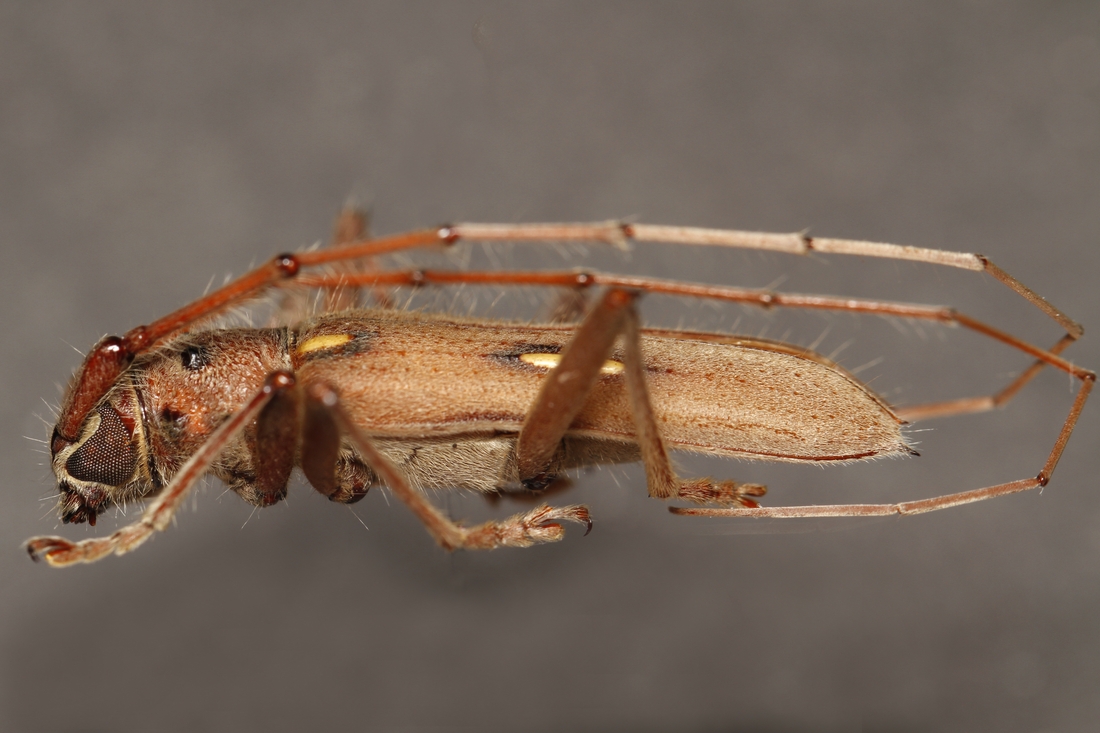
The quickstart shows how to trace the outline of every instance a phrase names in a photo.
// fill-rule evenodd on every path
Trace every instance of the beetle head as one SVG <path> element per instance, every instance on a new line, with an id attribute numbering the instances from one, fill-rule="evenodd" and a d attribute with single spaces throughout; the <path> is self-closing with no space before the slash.
<path id="1" fill-rule="evenodd" d="M 98 514 L 126 497 L 132 485 L 139 479 L 143 442 L 140 425 L 137 394 L 130 385 L 118 385 L 84 418 L 75 439 L 67 438 L 55 427 L 51 442 L 52 466 L 58 481 L 59 491 L 59 515 L 63 522 L 95 524 Z"/>

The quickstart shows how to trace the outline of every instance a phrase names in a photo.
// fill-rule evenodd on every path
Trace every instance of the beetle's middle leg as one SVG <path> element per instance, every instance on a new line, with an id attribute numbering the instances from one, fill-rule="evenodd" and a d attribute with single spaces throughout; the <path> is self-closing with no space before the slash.
<path id="1" fill-rule="evenodd" d="M 310 385 L 306 393 L 306 419 L 302 444 L 302 465 L 308 479 L 320 490 L 335 483 L 332 477 L 341 430 L 348 436 L 367 464 L 390 489 L 423 523 L 434 539 L 446 549 L 491 549 L 504 546 L 523 547 L 562 539 L 565 532 L 560 522 L 569 521 L 591 526 L 588 508 L 578 505 L 551 507 L 545 504 L 525 513 L 518 514 L 501 521 L 491 521 L 472 527 L 464 527 L 451 520 L 432 504 L 423 493 L 411 486 L 406 476 L 384 455 L 376 448 L 368 435 L 345 413 L 335 389 L 323 383 Z"/>
<path id="2" fill-rule="evenodd" d="M 536 489 L 549 484 L 555 478 L 550 467 L 565 435 L 598 380 L 617 340 L 624 338 L 624 369 L 638 443 L 645 469 L 650 497 L 666 499 L 678 498 L 696 503 L 751 507 L 758 505 L 751 497 L 763 496 L 765 486 L 704 478 L 683 480 L 677 476 L 662 438 L 646 385 L 638 319 L 634 304 L 638 293 L 612 287 L 587 315 L 562 353 L 560 361 L 546 377 L 521 429 L 516 449 L 519 478 L 525 485 Z"/>

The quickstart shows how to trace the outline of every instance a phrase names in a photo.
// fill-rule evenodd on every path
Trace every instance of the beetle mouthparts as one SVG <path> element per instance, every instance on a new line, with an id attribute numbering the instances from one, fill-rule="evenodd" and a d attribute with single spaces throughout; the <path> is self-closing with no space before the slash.
<path id="1" fill-rule="evenodd" d="M 97 517 L 103 506 L 103 496 L 88 497 L 64 483 L 59 488 L 61 495 L 59 506 L 59 514 L 62 522 L 67 524 L 71 523 L 76 524 L 87 522 L 91 526 L 95 526 Z"/>

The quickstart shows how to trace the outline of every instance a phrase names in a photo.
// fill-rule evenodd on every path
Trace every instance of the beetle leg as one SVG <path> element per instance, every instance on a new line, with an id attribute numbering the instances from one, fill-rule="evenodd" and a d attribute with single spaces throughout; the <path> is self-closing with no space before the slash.
<path id="1" fill-rule="evenodd" d="M 624 367 L 638 444 L 645 467 L 649 495 L 661 499 L 679 498 L 697 503 L 755 507 L 756 503 L 751 497 L 764 495 L 764 486 L 701 478 L 684 481 L 677 477 L 659 429 L 646 386 L 637 313 L 633 305 L 638 293 L 614 288 L 607 292 L 583 321 L 562 353 L 560 362 L 550 371 L 524 421 L 517 443 L 517 466 L 520 479 L 526 486 L 541 486 L 553 480 L 549 468 L 565 434 L 583 406 L 618 338 L 623 335 L 625 342 Z"/>
<path id="2" fill-rule="evenodd" d="M 296 380 L 289 372 L 279 371 L 269 375 L 263 386 L 242 409 L 217 428 L 208 439 L 181 468 L 169 484 L 151 503 L 138 521 L 123 527 L 107 537 L 100 537 L 74 542 L 58 537 L 37 537 L 28 541 L 26 548 L 34 559 L 44 558 L 53 566 L 93 562 L 113 553 L 121 555 L 137 548 L 157 531 L 163 531 L 169 524 L 182 501 L 193 485 L 208 471 L 223 449 L 241 433 L 249 423 L 259 415 L 275 396 L 286 392 L 294 386 Z"/>
<path id="3" fill-rule="evenodd" d="M 532 490 L 521 487 L 515 488 L 504 488 L 497 491 L 483 494 L 488 504 L 495 505 L 502 500 L 507 500 L 519 503 L 532 504 L 541 501 L 547 496 L 561 493 L 571 490 L 573 486 L 573 482 L 569 477 L 560 475 L 554 478 L 551 483 L 541 490 Z"/>
<path id="4" fill-rule="evenodd" d="M 290 475 L 294 467 L 301 423 L 300 398 L 297 390 L 286 389 L 276 392 L 257 417 L 255 438 L 247 442 L 255 477 L 250 481 L 229 481 L 230 488 L 248 502 L 258 507 L 272 506 L 286 497 Z"/>
<path id="5" fill-rule="evenodd" d="M 758 505 L 751 497 L 763 496 L 767 491 L 763 485 L 747 483 L 741 484 L 729 480 L 717 481 L 710 478 L 683 480 L 676 475 L 670 456 L 662 438 L 647 387 L 641 345 L 639 321 L 637 313 L 632 307 L 625 318 L 624 331 L 624 370 L 635 424 L 636 436 L 646 473 L 649 496 L 664 499 L 677 498 L 701 504 L 736 505 L 753 508 Z"/>
<path id="6" fill-rule="evenodd" d="M 559 288 L 546 312 L 546 317 L 542 320 L 547 323 L 558 324 L 568 324 L 580 322 L 588 309 L 587 287 L 582 285 L 575 285 Z"/>
<path id="7" fill-rule="evenodd" d="M 347 205 L 338 216 L 334 226 L 331 247 L 336 248 L 347 246 L 358 241 L 365 241 L 369 239 L 369 219 L 366 211 Z M 361 289 L 357 286 L 351 285 L 331 290 L 325 293 L 325 312 L 335 312 L 358 307 Z M 349 273 L 371 268 L 375 266 L 374 257 L 338 263 L 338 272 Z"/>
<path id="8" fill-rule="evenodd" d="M 301 465 L 308 481 L 318 492 L 335 502 L 349 504 L 357 502 L 365 496 L 374 477 L 374 473 L 349 451 L 342 450 L 341 432 L 332 411 L 318 400 L 311 397 L 306 399 L 301 449 Z"/>
<path id="9" fill-rule="evenodd" d="M 366 210 L 348 203 L 338 216 L 334 226 L 330 249 L 336 250 L 371 241 L 370 226 L 370 213 Z M 329 289 L 325 296 L 324 312 L 329 313 L 360 307 L 362 293 L 365 288 L 355 284 L 349 283 L 334 289 Z M 337 261 L 332 266 L 337 277 L 350 276 L 379 268 L 378 258 L 372 254 L 359 257 Z M 389 294 L 384 288 L 375 287 L 366 289 L 373 304 L 383 308 L 390 308 L 393 304 Z"/>
<path id="10" fill-rule="evenodd" d="M 893 504 L 855 504 L 733 508 L 691 508 L 669 507 L 673 514 L 716 517 L 739 516 L 782 518 L 862 516 L 883 516 L 899 514 L 917 514 L 938 510 L 1046 486 L 1062 454 L 1095 381 L 1095 376 L 1088 372 L 1082 382 L 1070 411 L 1052 450 L 1037 476 L 998 484 L 988 487 L 918 500 Z"/>
<path id="11" fill-rule="evenodd" d="M 971 397 L 934 403 L 920 404 L 894 408 L 899 418 L 911 423 L 919 420 L 983 412 L 1003 407 L 1029 382 L 1045 367 L 1046 362 L 1041 358 L 1035 361 L 1009 384 L 994 394 L 985 396 Z M 1067 334 L 1049 349 L 1048 353 L 1057 356 L 1076 340 L 1072 334 Z"/>
<path id="12" fill-rule="evenodd" d="M 328 313 L 359 307 L 362 286 L 342 283 L 326 288 L 319 302 L 315 293 L 304 289 L 292 289 L 284 288 L 278 299 L 278 304 L 270 320 L 272 326 L 298 323 L 310 317 L 317 310 Z M 369 240 L 369 217 L 366 212 L 349 204 L 337 215 L 328 249 L 334 249 Z M 335 278 L 377 267 L 376 257 L 364 257 L 355 260 L 339 262 L 328 267 L 328 275 Z M 384 295 L 382 288 L 374 288 L 376 292 Z"/>
<path id="13" fill-rule="evenodd" d="M 564 529 L 559 522 L 568 521 L 586 525 L 591 529 L 591 521 L 587 507 L 576 505 L 561 507 L 540 506 L 526 513 L 518 514 L 501 521 L 492 521 L 470 528 L 463 527 L 447 517 L 420 492 L 412 487 L 403 473 L 375 447 L 370 438 L 344 411 L 336 390 L 325 384 L 312 384 L 307 391 L 307 400 L 313 401 L 318 408 L 327 410 L 337 424 L 349 437 L 364 459 L 390 489 L 423 522 L 430 535 L 445 549 L 491 549 L 502 546 L 525 547 L 541 543 L 557 541 L 564 537 Z"/>
<path id="14" fill-rule="evenodd" d="M 553 480 L 549 468 L 565 434 L 583 406 L 586 399 L 600 377 L 603 366 L 611 352 L 637 294 L 627 290 L 610 289 L 586 316 L 561 354 L 561 360 L 546 376 L 534 401 L 527 413 L 519 434 L 516 450 L 517 469 L 521 482 L 530 487 L 543 487 Z"/>

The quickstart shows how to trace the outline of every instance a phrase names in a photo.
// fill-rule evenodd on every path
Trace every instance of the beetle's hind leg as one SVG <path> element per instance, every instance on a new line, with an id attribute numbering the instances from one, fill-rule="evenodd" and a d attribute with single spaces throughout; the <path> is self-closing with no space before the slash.
<path id="1" fill-rule="evenodd" d="M 665 499 L 677 498 L 699 504 L 705 504 L 754 508 L 758 506 L 754 498 L 762 497 L 766 492 L 765 485 L 724 480 L 717 481 L 708 477 L 683 480 L 676 475 L 667 448 L 662 440 L 646 382 L 637 311 L 633 307 L 626 313 L 624 332 L 624 368 L 638 442 L 646 472 L 649 495 Z"/>
<path id="2" fill-rule="evenodd" d="M 687 500 L 695 503 L 726 506 L 757 507 L 754 497 L 763 496 L 765 486 L 702 478 L 683 480 L 677 476 L 660 432 L 646 384 L 638 315 L 633 305 L 639 293 L 612 287 L 589 312 L 562 353 L 559 362 L 546 377 L 534 402 L 527 414 L 517 442 L 517 466 L 520 480 L 527 486 L 543 486 L 555 477 L 549 472 L 565 434 L 583 407 L 592 389 L 601 378 L 611 378 L 606 372 L 615 342 L 621 337 L 624 341 L 624 363 L 612 367 L 624 373 L 635 424 L 635 436 L 645 468 L 649 494 L 655 498 Z"/>

